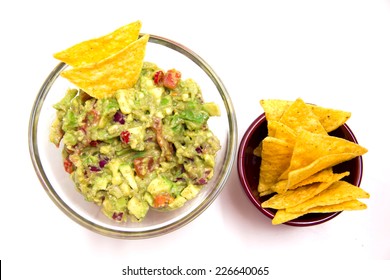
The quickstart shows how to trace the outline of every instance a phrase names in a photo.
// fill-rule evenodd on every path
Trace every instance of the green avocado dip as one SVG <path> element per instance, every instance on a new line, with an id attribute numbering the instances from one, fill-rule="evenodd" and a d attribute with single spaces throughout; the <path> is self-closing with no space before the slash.
<path id="1" fill-rule="evenodd" d="M 204 103 L 200 87 L 191 79 L 182 79 L 179 71 L 172 69 L 165 72 L 152 63 L 144 62 L 140 77 L 134 88 L 118 90 L 113 98 L 96 99 L 79 89 L 69 89 L 64 97 L 55 105 L 56 115 L 50 130 L 50 141 L 58 147 L 63 146 L 62 153 L 64 168 L 69 174 L 77 189 L 88 201 L 99 205 L 106 216 L 118 222 L 130 221 L 142 221 L 150 208 L 169 210 L 180 208 L 189 200 L 193 199 L 212 177 L 216 155 L 220 147 L 220 142 L 210 130 L 207 123 L 209 117 L 220 115 L 219 107 L 214 102 Z"/>

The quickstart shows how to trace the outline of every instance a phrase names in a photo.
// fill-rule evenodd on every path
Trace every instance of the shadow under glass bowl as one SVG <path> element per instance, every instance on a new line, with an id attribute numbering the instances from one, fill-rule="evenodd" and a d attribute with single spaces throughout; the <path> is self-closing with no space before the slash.
<path id="1" fill-rule="evenodd" d="M 189 223 L 201 214 L 217 197 L 226 183 L 236 156 L 237 142 L 237 129 L 236 118 L 232 102 L 224 85 L 212 68 L 200 57 L 191 50 L 176 42 L 156 35 L 151 35 L 146 50 L 145 61 L 156 63 L 161 68 L 166 70 L 174 68 L 182 72 L 182 78 L 192 78 L 199 84 L 205 101 L 218 103 L 222 116 L 210 118 L 208 122 L 209 128 L 220 139 L 221 147 L 217 155 L 213 178 L 203 188 L 196 198 L 189 201 L 182 207 L 175 210 L 162 212 L 151 209 L 144 220 L 139 223 L 118 223 L 110 220 L 102 212 L 99 206 L 84 200 L 84 198 L 76 189 L 68 174 L 64 170 L 62 163 L 61 150 L 49 142 L 49 132 L 51 124 L 55 117 L 55 111 L 52 106 L 62 98 L 68 88 L 73 87 L 68 81 L 59 75 L 68 66 L 61 62 L 55 67 L 44 82 L 34 102 L 30 117 L 28 138 L 30 155 L 36 173 L 43 187 L 56 206 L 73 220 L 84 227 L 100 234 L 116 238 L 131 239 L 136 239 L 154 237 L 171 232 Z"/>
<path id="2" fill-rule="evenodd" d="M 264 113 L 255 119 L 244 134 L 239 147 L 237 163 L 238 175 L 242 186 L 251 203 L 264 215 L 272 220 L 277 210 L 262 207 L 261 203 L 269 199 L 272 195 L 269 195 L 260 197 L 257 189 L 259 181 L 259 173 L 261 162 L 261 158 L 254 155 L 253 151 L 268 134 L 267 121 Z M 341 173 L 347 171 L 351 172 L 349 176 L 342 179 L 356 186 L 360 186 L 363 170 L 363 166 L 362 157 L 360 156 L 332 167 L 335 173 Z M 313 213 L 307 214 L 285 223 L 285 225 L 296 226 L 311 226 L 323 223 L 332 219 L 342 212 L 332 212 L 330 213 Z M 345 124 L 328 134 L 346 139 L 353 142 L 358 143 L 350 128 Z"/>

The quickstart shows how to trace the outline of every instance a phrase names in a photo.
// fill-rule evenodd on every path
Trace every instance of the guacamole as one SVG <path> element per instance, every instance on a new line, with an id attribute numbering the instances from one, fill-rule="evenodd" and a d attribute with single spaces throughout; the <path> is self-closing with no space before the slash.
<path id="1" fill-rule="evenodd" d="M 207 103 L 203 101 L 201 90 L 196 82 L 191 79 L 182 79 L 180 72 L 174 69 L 163 71 L 154 63 L 144 62 L 140 77 L 133 88 L 118 90 L 113 98 L 96 99 L 79 89 L 69 89 L 61 100 L 54 105 L 56 117 L 52 124 L 50 132 L 50 141 L 62 149 L 63 162 L 65 171 L 69 173 L 78 191 L 89 201 L 99 205 L 106 216 L 118 222 L 130 221 L 143 221 L 150 208 L 171 210 L 183 206 L 186 201 L 194 198 L 205 184 L 212 178 L 216 155 L 220 147 L 219 139 L 210 131 L 207 122 L 210 116 L 220 115 L 219 107 L 213 102 Z"/>

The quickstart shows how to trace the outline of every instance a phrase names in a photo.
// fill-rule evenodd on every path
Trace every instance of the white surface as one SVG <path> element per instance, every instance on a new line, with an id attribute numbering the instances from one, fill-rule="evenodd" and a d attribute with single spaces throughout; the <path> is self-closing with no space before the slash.
<path id="1" fill-rule="evenodd" d="M 390 275 L 390 263 L 379 260 L 390 260 L 390 193 L 389 164 L 390 152 L 388 123 L 390 106 L 386 99 L 390 92 L 390 1 L 247 1 L 78 1 L 2 1 L 0 5 L 2 110 L 1 117 L 2 176 L 0 212 L 2 223 L 0 233 L 0 258 L 2 262 L 2 274 L 8 279 L 63 279 L 87 277 L 91 279 L 124 279 L 122 268 L 142 266 L 157 268 L 164 266 L 213 269 L 217 266 L 269 266 L 271 273 L 266 279 L 276 279 L 280 276 L 308 277 L 357 276 L 383 275 L 374 278 L 383 280 Z M 157 238 L 133 241 L 111 239 L 91 232 L 75 223 L 58 210 L 43 190 L 33 170 L 28 151 L 27 132 L 30 110 L 41 84 L 57 63 L 52 57 L 53 53 L 82 40 L 103 34 L 139 18 L 143 23 L 142 31 L 170 38 L 189 47 L 209 63 L 224 82 L 234 103 L 237 116 L 240 140 L 246 128 L 262 111 L 258 102 L 260 98 L 276 98 L 293 99 L 301 97 L 308 102 L 351 111 L 352 116 L 348 123 L 360 143 L 370 150 L 364 157 L 364 172 L 362 187 L 371 193 L 367 210 L 343 213 L 330 222 L 315 227 L 301 228 L 274 226 L 249 203 L 239 183 L 235 165 L 228 182 L 220 196 L 199 218 L 177 231 Z M 211 274 L 197 279 L 213 279 Z"/>

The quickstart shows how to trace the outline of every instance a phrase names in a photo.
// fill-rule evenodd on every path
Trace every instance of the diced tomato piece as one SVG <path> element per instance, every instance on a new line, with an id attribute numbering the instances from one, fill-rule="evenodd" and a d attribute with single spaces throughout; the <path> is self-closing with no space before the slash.
<path id="1" fill-rule="evenodd" d="M 163 71 L 157 71 L 154 76 L 154 83 L 157 85 L 161 85 L 159 86 L 163 85 L 164 74 Z"/>
<path id="2" fill-rule="evenodd" d="M 157 195 L 154 199 L 154 207 L 157 208 L 161 208 L 167 206 L 169 203 L 173 202 L 174 199 L 170 194 L 166 193 L 165 193 Z"/>
<path id="3" fill-rule="evenodd" d="M 65 171 L 70 174 L 73 172 L 73 163 L 67 158 L 65 158 L 63 163 Z"/>
<path id="4" fill-rule="evenodd" d="M 130 132 L 126 130 L 125 130 L 121 132 L 120 137 L 121 141 L 126 144 L 128 144 L 130 140 Z"/>
<path id="5" fill-rule="evenodd" d="M 164 76 L 163 83 L 165 87 L 169 89 L 173 89 L 176 88 L 181 77 L 181 72 L 178 71 L 174 69 L 170 69 L 172 70 L 168 70 Z"/>

